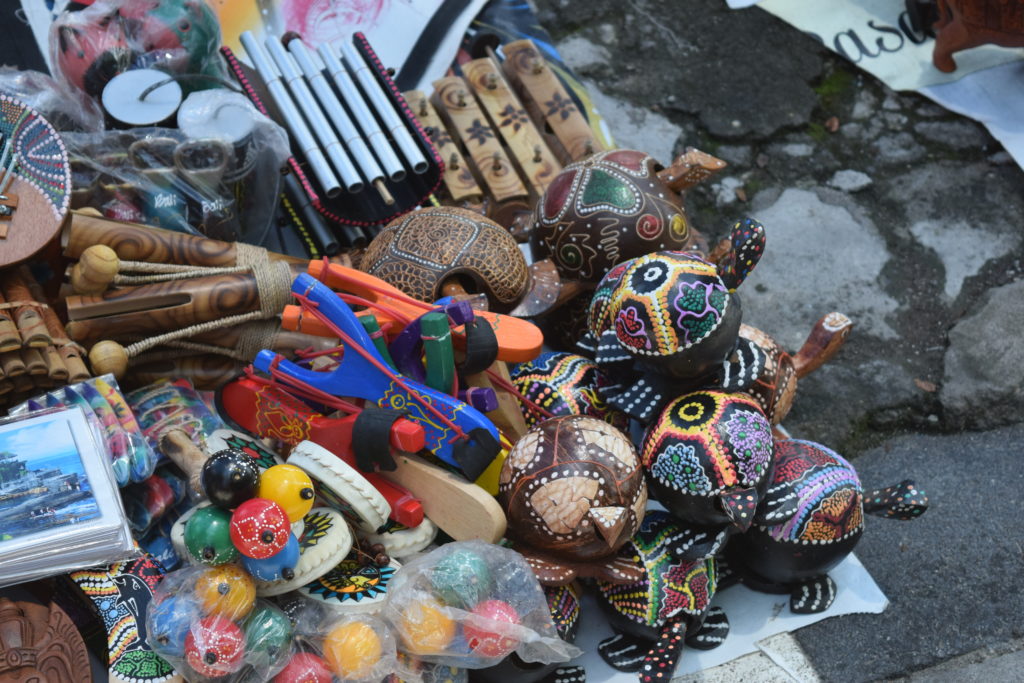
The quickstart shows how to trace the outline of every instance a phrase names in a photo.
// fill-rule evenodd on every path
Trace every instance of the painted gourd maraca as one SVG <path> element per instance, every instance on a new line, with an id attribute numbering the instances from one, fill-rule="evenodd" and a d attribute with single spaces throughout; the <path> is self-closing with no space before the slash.
<path id="1" fill-rule="evenodd" d="M 865 493 L 854 467 L 834 451 L 815 442 L 787 439 L 776 442 L 776 459 L 771 482 L 752 529 L 730 539 L 727 551 L 730 564 L 749 587 L 768 592 L 791 593 L 791 609 L 798 613 L 815 613 L 829 608 L 836 593 L 835 583 L 826 574 L 853 550 L 863 533 L 863 513 L 899 519 L 914 519 L 927 509 L 928 497 L 909 480 L 888 488 Z"/>
<path id="2" fill-rule="evenodd" d="M 215 678 L 237 671 L 242 666 L 245 647 L 245 640 L 243 632 L 235 623 L 221 616 L 210 616 L 202 619 L 193 626 L 186 638 L 186 661 L 198 673 L 204 676 Z"/>
<path id="3" fill-rule="evenodd" d="M 598 581 L 602 604 L 617 635 L 599 644 L 599 652 L 608 664 L 621 671 L 640 672 L 641 682 L 670 678 L 684 643 L 702 649 L 710 649 L 721 643 L 729 629 L 728 621 L 720 608 L 708 609 L 717 588 L 717 566 L 713 555 L 688 555 L 693 534 L 664 511 L 648 511 L 634 539 L 620 550 L 620 556 L 638 564 L 643 570 L 642 578 L 634 583 L 620 584 Z"/>
<path id="4" fill-rule="evenodd" d="M 508 231 L 484 216 L 468 210 L 454 207 L 435 207 L 417 210 L 392 221 L 371 242 L 361 260 L 359 268 L 388 282 L 414 298 L 431 302 L 443 296 L 442 287 L 446 281 L 454 279 L 468 292 L 484 292 L 493 310 L 503 312 L 511 310 L 526 292 L 529 278 L 525 258 Z"/>
<path id="5" fill-rule="evenodd" d="M 280 464 L 269 468 L 261 473 L 256 494 L 258 497 L 268 499 L 278 503 L 285 511 L 291 524 L 301 520 L 312 508 L 315 491 L 312 480 L 306 472 L 297 466 L 288 464 Z"/>
<path id="6" fill-rule="evenodd" d="M 477 683 L 535 683 L 543 680 L 557 680 L 569 683 L 582 683 L 585 679 L 581 667 L 573 667 L 555 663 L 544 665 L 534 662 L 526 663 L 514 652 L 493 667 L 473 670 L 472 680 Z M 563 585 L 543 587 L 546 600 L 558 637 L 567 642 L 574 644 L 578 628 L 580 611 L 580 588 L 576 582 Z M 552 673 L 556 674 L 553 679 L 547 678 Z"/>
<path id="7" fill-rule="evenodd" d="M 647 493 L 642 471 L 631 442 L 626 436 L 602 420 L 584 416 L 566 416 L 547 420 L 535 426 L 517 442 L 505 460 L 499 479 L 499 497 L 508 517 L 509 533 L 519 542 L 559 558 L 587 561 L 610 556 L 634 534 L 646 507 Z"/>
<path id="8" fill-rule="evenodd" d="M 231 538 L 230 532 L 231 512 L 222 508 L 211 505 L 199 508 L 188 518 L 184 528 L 184 542 L 188 552 L 192 558 L 203 564 L 218 565 L 233 561 L 239 557 L 239 553 Z"/>
<path id="9" fill-rule="evenodd" d="M 255 496 L 260 482 L 260 469 L 255 460 L 242 450 L 236 449 L 225 449 L 215 453 L 203 463 L 200 478 L 203 491 L 213 504 L 224 509 L 233 509 Z"/>
<path id="10" fill-rule="evenodd" d="M 265 559 L 280 552 L 288 542 L 291 530 L 287 514 L 280 505 L 267 499 L 253 498 L 241 504 L 232 514 L 230 525 L 230 533 L 232 541 L 240 553 L 253 559 Z"/>
<path id="11" fill-rule="evenodd" d="M 185 74 L 206 73 L 216 76 L 215 55 L 220 43 L 219 23 L 216 15 L 206 3 L 186 0 L 136 0 L 121 7 L 121 14 L 137 23 L 135 37 L 145 53 L 159 53 L 155 56 L 162 70 Z"/>
<path id="12" fill-rule="evenodd" d="M 244 617 L 253 609 L 256 597 L 256 588 L 252 577 L 237 565 L 229 564 L 204 570 L 195 580 L 195 590 L 198 601 L 205 614 L 219 615 L 234 620 Z"/>
<path id="13" fill-rule="evenodd" d="M 621 271 L 617 269 L 608 275 L 616 281 L 607 296 L 607 302 L 592 303 L 591 332 L 600 342 L 597 357 L 599 365 L 614 359 L 628 359 L 656 372 L 683 379 L 701 378 L 714 372 L 734 349 L 742 316 L 739 298 L 731 293 L 714 265 L 695 255 L 681 252 L 659 252 L 634 259 Z M 607 289 L 603 282 L 596 297 Z"/>
<path id="14" fill-rule="evenodd" d="M 186 595 L 170 595 L 157 604 L 150 606 L 147 618 L 147 643 L 153 651 L 163 656 L 182 658 L 185 653 L 185 642 L 192 624 L 200 619 L 199 606 Z"/>
<path id="15" fill-rule="evenodd" d="M 61 15 L 54 23 L 58 43 L 56 57 L 58 70 L 71 85 L 94 97 L 99 96 L 107 82 L 121 72 L 128 70 L 134 57 L 126 31 L 127 23 L 121 15 L 119 9 L 110 10 L 108 4 L 88 8 L 80 12 L 68 12 Z"/>
<path id="16" fill-rule="evenodd" d="M 551 182 L 535 208 L 533 237 L 551 256 L 563 279 L 596 283 L 617 263 L 657 251 L 702 249 L 704 240 L 689 224 L 684 212 L 681 198 L 674 188 L 679 186 L 673 179 L 666 182 L 659 173 L 661 166 L 650 156 L 640 151 L 620 149 L 596 154 L 567 166 Z"/>
<path id="17" fill-rule="evenodd" d="M 752 523 L 756 507 L 768 484 L 773 458 L 773 441 L 770 424 L 752 398 L 743 394 L 706 390 L 684 395 L 670 402 L 646 431 L 641 448 L 641 457 L 652 495 L 674 515 L 688 523 L 708 527 L 726 527 L 746 530 Z"/>
<path id="18" fill-rule="evenodd" d="M 246 618 L 243 625 L 245 637 L 247 658 L 260 665 L 271 668 L 288 655 L 290 642 L 293 634 L 293 629 L 288 617 L 281 609 L 268 603 L 261 603 Z"/>
<path id="19" fill-rule="evenodd" d="M 518 390 L 527 398 L 556 417 L 570 415 L 584 415 L 601 419 L 621 430 L 628 429 L 628 418 L 624 413 L 607 405 L 600 394 L 600 390 L 611 382 L 594 362 L 580 355 L 562 352 L 545 352 L 532 361 L 515 365 L 509 372 Z M 535 424 L 539 416 L 523 404 L 522 410 L 528 426 Z"/>
<path id="20" fill-rule="evenodd" d="M 835 354 L 844 343 L 852 327 L 852 321 L 841 313 L 833 312 L 823 317 L 816 323 L 804 344 L 796 354 L 790 355 L 772 338 L 761 330 L 744 324 L 740 326 L 739 336 L 756 344 L 764 354 L 764 366 L 759 375 L 745 391 L 755 399 L 773 425 L 779 425 L 790 411 L 798 384 L 798 380 L 819 367 Z"/>

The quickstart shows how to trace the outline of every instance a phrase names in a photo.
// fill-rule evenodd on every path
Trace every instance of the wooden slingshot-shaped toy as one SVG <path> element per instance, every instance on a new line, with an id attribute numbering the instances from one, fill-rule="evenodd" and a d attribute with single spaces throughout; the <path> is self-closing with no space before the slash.
<path id="1" fill-rule="evenodd" d="M 285 383 L 307 387 L 336 397 L 351 396 L 375 402 L 377 406 L 405 412 L 409 419 L 423 425 L 426 448 L 443 461 L 459 469 L 471 480 L 477 479 L 499 453 L 499 434 L 493 424 L 479 411 L 447 395 L 416 382 L 392 370 L 376 349 L 372 340 L 350 308 L 333 291 L 310 275 L 300 274 L 294 281 L 291 292 L 300 300 L 302 316 L 317 320 L 333 335 L 341 338 L 345 352 L 339 365 L 332 370 L 319 372 L 303 367 L 268 350 L 260 351 L 253 366 Z"/>

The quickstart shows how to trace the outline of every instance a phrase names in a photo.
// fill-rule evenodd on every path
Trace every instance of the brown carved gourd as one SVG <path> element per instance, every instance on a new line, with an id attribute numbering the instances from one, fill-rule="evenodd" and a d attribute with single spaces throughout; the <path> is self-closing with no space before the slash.
<path id="1" fill-rule="evenodd" d="M 495 222 L 472 211 L 454 207 L 434 207 L 415 211 L 392 221 L 369 245 L 361 261 L 361 270 L 389 282 L 410 296 L 425 301 L 433 301 L 445 295 L 445 287 L 451 283 L 466 290 L 485 293 L 493 310 L 504 312 L 514 307 L 526 292 L 529 280 L 525 259 L 511 235 Z"/>

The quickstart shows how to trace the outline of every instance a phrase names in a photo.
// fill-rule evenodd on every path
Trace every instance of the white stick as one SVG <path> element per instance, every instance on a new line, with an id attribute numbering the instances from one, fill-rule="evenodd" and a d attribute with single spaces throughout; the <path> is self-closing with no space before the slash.
<path id="1" fill-rule="evenodd" d="M 295 38 L 288 45 L 288 49 L 303 72 L 326 113 L 333 123 L 366 179 L 371 183 L 384 178 L 384 174 L 358 129 L 345 110 L 323 73 L 314 62 L 309 51 L 299 38 Z"/>
<path id="2" fill-rule="evenodd" d="M 266 46 L 311 128 L 350 193 L 357 193 L 362 191 L 364 184 L 359 174 L 304 80 L 301 73 L 291 56 L 285 49 L 279 38 L 270 35 L 265 41 Z"/>
<path id="3" fill-rule="evenodd" d="M 318 51 L 341 94 L 342 98 L 352 112 L 364 135 L 391 180 L 397 182 L 402 181 L 405 176 L 405 170 L 365 100 L 341 61 L 328 44 L 324 43 L 318 47 Z"/>
<path id="4" fill-rule="evenodd" d="M 425 173 L 429 165 L 395 108 L 361 54 L 352 42 L 343 42 L 341 48 L 345 62 L 358 80 L 363 90 L 369 97 L 373 105 L 382 116 L 385 124 L 409 165 L 418 174 Z"/>
<path id="5" fill-rule="evenodd" d="M 287 127 L 294 137 L 327 197 L 335 197 L 342 191 L 339 182 L 287 91 L 273 62 L 250 31 L 240 34 L 240 41 L 253 63 L 254 67 L 270 93 Z"/>

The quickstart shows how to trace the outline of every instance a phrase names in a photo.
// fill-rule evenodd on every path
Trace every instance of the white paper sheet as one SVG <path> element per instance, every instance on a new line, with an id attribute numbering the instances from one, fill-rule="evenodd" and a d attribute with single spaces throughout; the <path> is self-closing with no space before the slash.
<path id="1" fill-rule="evenodd" d="M 720 665 L 759 649 L 757 643 L 776 634 L 792 631 L 831 617 L 854 613 L 882 613 L 889 602 L 857 557 L 851 554 L 830 573 L 838 588 L 837 596 L 832 606 L 825 613 L 814 615 L 796 615 L 789 612 L 789 595 L 773 595 L 755 592 L 741 585 L 733 586 L 717 594 L 711 604 L 723 607 L 730 622 L 730 630 L 724 644 L 707 652 L 686 647 L 675 675 L 692 673 Z M 582 599 L 580 629 L 575 643 L 586 653 L 577 663 L 586 667 L 588 681 L 604 683 L 635 683 L 636 675 L 616 671 L 603 661 L 597 651 L 598 644 L 613 633 L 596 598 L 588 594 Z"/>
<path id="2" fill-rule="evenodd" d="M 958 69 L 948 75 L 935 68 L 931 61 L 934 41 L 914 34 L 910 28 L 904 4 L 893 0 L 836 0 L 826 3 L 809 3 L 804 0 L 727 0 L 729 7 L 736 9 L 757 5 L 796 27 L 819 37 L 826 46 L 877 77 L 893 89 L 918 91 L 950 110 L 983 123 L 1020 166 L 1024 167 L 1024 50 L 987 45 L 954 54 Z"/>

